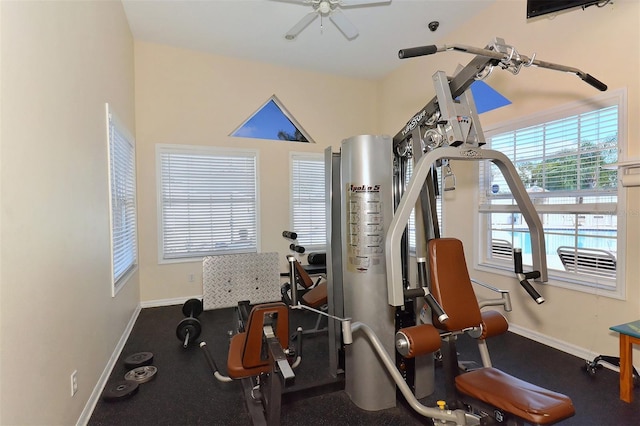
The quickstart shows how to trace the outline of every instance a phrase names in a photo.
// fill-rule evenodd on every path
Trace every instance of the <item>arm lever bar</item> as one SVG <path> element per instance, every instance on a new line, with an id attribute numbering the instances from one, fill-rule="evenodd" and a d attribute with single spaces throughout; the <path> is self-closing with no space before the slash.
<path id="1" fill-rule="evenodd" d="M 590 85 L 601 91 L 607 91 L 607 85 L 590 75 L 576 68 L 539 60 L 535 59 L 535 54 L 530 58 L 524 55 L 518 54 L 513 47 L 503 45 L 499 43 L 495 43 L 490 49 L 484 48 L 480 48 L 459 44 L 448 44 L 439 46 L 433 45 L 404 49 L 400 50 L 398 54 L 400 59 L 433 54 L 440 52 L 452 50 L 464 52 L 488 58 L 499 60 L 503 67 L 512 70 L 513 74 L 517 73 L 522 66 L 536 66 L 574 74 Z"/>
<path id="2" fill-rule="evenodd" d="M 514 248 L 513 254 L 514 260 L 514 269 L 519 281 L 521 285 L 527 292 L 536 302 L 538 304 L 542 304 L 545 300 L 529 282 L 528 280 L 538 278 L 540 277 L 540 271 L 535 271 L 523 273 L 522 258 L 522 251 L 518 248 Z"/>

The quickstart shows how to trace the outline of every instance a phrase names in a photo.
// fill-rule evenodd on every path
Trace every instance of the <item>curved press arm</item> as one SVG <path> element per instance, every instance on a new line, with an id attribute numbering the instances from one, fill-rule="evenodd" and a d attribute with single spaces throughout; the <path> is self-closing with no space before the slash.
<path id="1" fill-rule="evenodd" d="M 514 248 L 513 252 L 514 264 L 514 270 L 522 287 L 526 290 L 529 295 L 535 300 L 537 304 L 542 304 L 545 300 L 529 282 L 528 279 L 535 279 L 540 277 L 540 271 L 533 271 L 525 273 L 523 272 L 522 259 L 522 251 L 518 248 Z"/>
<path id="2" fill-rule="evenodd" d="M 432 45 L 403 49 L 398 52 L 399 59 L 403 59 L 433 54 L 440 52 L 452 50 L 464 52 L 491 59 L 496 61 L 491 66 L 499 64 L 504 70 L 505 68 L 516 75 L 522 67 L 535 66 L 574 74 L 590 85 L 601 91 L 607 91 L 607 85 L 590 75 L 576 68 L 543 61 L 535 59 L 535 53 L 531 58 L 524 55 L 519 54 L 515 48 L 504 43 L 504 39 L 496 38 L 493 43 L 485 48 L 479 48 L 458 44 L 450 44 L 438 46 Z M 478 74 L 483 73 L 480 69 Z"/>
<path id="3" fill-rule="evenodd" d="M 208 349 L 206 342 L 202 341 L 199 345 L 208 364 L 215 378 L 221 382 L 232 382 L 233 380 L 231 377 L 221 374 L 211 354 Z"/>

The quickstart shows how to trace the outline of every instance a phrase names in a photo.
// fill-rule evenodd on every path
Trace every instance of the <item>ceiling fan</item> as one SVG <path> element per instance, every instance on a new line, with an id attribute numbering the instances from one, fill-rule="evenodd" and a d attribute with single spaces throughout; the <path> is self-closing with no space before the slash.
<path id="1" fill-rule="evenodd" d="M 293 3 L 310 4 L 314 10 L 306 15 L 284 35 L 287 40 L 293 40 L 311 23 L 320 16 L 321 18 L 328 17 L 344 35 L 347 39 L 351 40 L 357 37 L 359 33 L 357 28 L 353 25 L 341 11 L 341 7 L 363 6 L 381 4 L 388 4 L 392 0 L 278 0 Z"/>

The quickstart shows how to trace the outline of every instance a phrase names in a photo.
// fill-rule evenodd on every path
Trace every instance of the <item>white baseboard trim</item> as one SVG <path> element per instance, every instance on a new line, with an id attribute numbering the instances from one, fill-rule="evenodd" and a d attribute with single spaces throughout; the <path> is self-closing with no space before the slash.
<path id="1" fill-rule="evenodd" d="M 189 299 L 193 298 L 202 299 L 204 295 L 200 294 L 201 295 L 196 295 L 188 297 L 183 297 L 167 299 L 161 299 L 146 301 L 140 303 L 141 308 L 148 308 L 168 306 L 177 305 L 181 305 Z"/>
<path id="2" fill-rule="evenodd" d="M 142 307 L 139 305 L 134 311 L 106 366 L 103 371 L 90 396 L 75 426 L 86 426 L 88 423 L 114 367 L 126 343 L 138 317 Z"/>
<path id="3" fill-rule="evenodd" d="M 548 346 L 559 350 L 582 359 L 586 361 L 592 361 L 599 354 L 581 347 L 574 345 L 568 343 L 544 334 L 510 323 L 509 326 L 509 331 Z M 603 362 L 601 365 L 614 371 L 619 372 L 619 368 Z M 614 356 L 616 354 L 610 354 Z"/>

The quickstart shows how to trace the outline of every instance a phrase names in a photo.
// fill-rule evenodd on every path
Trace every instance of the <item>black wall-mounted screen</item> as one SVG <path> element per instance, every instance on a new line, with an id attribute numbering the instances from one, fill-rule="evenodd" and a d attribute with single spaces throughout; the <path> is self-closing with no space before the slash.
<path id="1" fill-rule="evenodd" d="M 527 0 L 527 19 L 564 10 L 579 7 L 584 7 L 604 2 L 602 0 Z"/>

